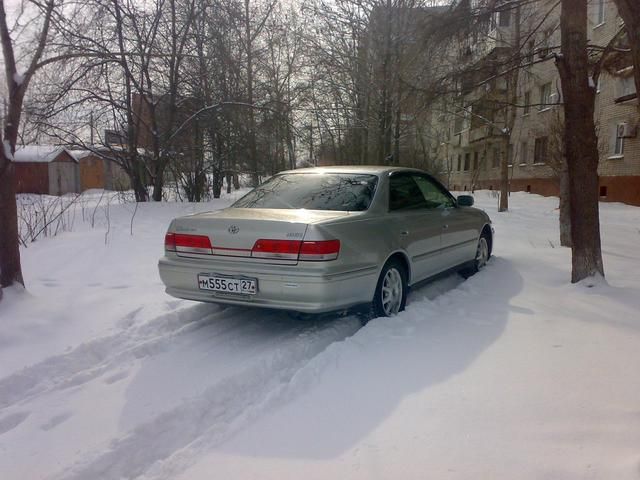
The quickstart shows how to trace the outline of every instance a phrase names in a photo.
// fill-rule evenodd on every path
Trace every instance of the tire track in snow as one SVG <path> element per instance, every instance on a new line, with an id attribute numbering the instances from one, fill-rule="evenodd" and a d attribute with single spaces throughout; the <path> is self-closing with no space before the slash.
<path id="1" fill-rule="evenodd" d="M 337 351 L 323 357 L 324 352 L 356 333 L 360 328 L 360 321 L 351 316 L 311 329 L 305 329 L 294 338 L 283 342 L 273 351 L 261 356 L 249 367 L 212 385 L 203 392 L 162 413 L 111 442 L 108 447 L 96 449 L 94 454 L 70 467 L 54 478 L 58 480 L 80 480 L 89 478 L 114 479 L 128 478 L 169 479 L 189 466 L 199 451 L 224 443 L 233 435 L 266 413 L 307 388 L 310 381 L 332 361 Z M 416 288 L 413 297 L 433 299 L 458 287 L 465 282 L 458 275 L 450 275 Z"/>
<path id="2" fill-rule="evenodd" d="M 107 448 L 102 448 L 89 458 L 71 467 L 55 478 L 67 480 L 77 480 L 91 478 L 114 479 L 139 477 L 174 454 L 205 437 L 208 444 L 222 442 L 275 403 L 298 371 L 329 346 L 354 334 L 360 327 L 360 322 L 353 317 L 336 320 L 304 331 L 275 349 L 267 355 L 262 355 L 251 365 L 243 370 L 212 385 L 203 392 L 162 413 L 119 438 L 114 439 Z"/>
<path id="3" fill-rule="evenodd" d="M 230 313 L 228 309 L 217 306 L 202 304 L 160 315 L 138 326 L 133 326 L 113 334 L 97 338 L 79 345 L 69 352 L 47 358 L 41 362 L 27 367 L 0 380 L 0 410 L 31 399 L 36 396 L 58 389 L 70 388 L 84 384 L 129 361 L 151 356 L 165 350 L 175 337 L 198 329 L 223 316 L 226 318 L 215 327 L 222 331 L 235 325 L 229 326 L 229 320 L 240 313 Z"/>

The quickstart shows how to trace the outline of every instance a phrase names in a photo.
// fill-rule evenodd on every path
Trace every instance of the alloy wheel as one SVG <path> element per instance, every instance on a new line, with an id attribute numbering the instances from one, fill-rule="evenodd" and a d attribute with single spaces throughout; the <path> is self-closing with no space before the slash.
<path id="1" fill-rule="evenodd" d="M 386 316 L 398 314 L 401 306 L 403 295 L 403 283 L 401 274 L 397 269 L 392 267 L 386 273 L 383 280 L 382 289 L 382 306 Z"/>
<path id="2" fill-rule="evenodd" d="M 489 250 L 487 241 L 484 236 L 480 238 L 478 245 L 476 257 L 477 269 L 480 270 L 485 266 L 488 260 L 489 256 Z"/>

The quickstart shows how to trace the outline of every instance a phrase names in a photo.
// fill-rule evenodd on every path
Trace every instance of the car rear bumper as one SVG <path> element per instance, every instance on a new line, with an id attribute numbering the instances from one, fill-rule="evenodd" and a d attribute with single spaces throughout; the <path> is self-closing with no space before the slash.
<path id="1" fill-rule="evenodd" d="M 254 269 L 246 265 L 234 265 L 230 262 L 211 263 L 206 265 L 186 259 L 164 257 L 159 260 L 159 272 L 168 294 L 178 298 L 206 302 L 269 308 L 296 311 L 308 313 L 320 313 L 344 309 L 360 304 L 371 301 L 376 285 L 378 272 L 375 266 L 368 267 L 348 272 L 330 273 L 301 268 L 300 266 L 264 265 Z M 255 295 L 224 294 L 200 289 L 198 285 L 198 273 L 232 276 L 243 276 L 257 279 L 259 289 Z"/>

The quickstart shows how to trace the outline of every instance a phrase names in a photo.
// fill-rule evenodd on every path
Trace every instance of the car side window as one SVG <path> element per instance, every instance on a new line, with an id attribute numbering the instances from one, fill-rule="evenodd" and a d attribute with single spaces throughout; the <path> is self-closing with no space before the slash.
<path id="1" fill-rule="evenodd" d="M 427 208 L 427 203 L 423 194 L 420 188 L 416 182 L 413 175 L 401 175 L 390 176 L 389 205 L 389 209 L 393 211 L 415 209 Z"/>
<path id="2" fill-rule="evenodd" d="M 426 176 L 416 175 L 414 178 L 426 202 L 426 208 L 447 208 L 455 206 L 453 198 L 445 193 L 441 187 Z"/>

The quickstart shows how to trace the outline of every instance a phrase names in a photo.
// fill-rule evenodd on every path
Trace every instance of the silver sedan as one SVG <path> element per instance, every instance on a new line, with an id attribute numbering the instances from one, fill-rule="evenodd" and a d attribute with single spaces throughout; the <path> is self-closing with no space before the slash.
<path id="1" fill-rule="evenodd" d="M 159 272 L 168 294 L 180 298 L 200 301 L 271 308 L 310 313 L 318 313 L 365 306 L 378 316 L 391 316 L 404 309 L 409 287 L 444 271 L 455 269 L 469 275 L 482 268 L 490 257 L 493 240 L 491 222 L 487 214 L 472 207 L 473 198 L 469 196 L 454 197 L 435 179 L 423 171 L 405 168 L 356 166 L 301 169 L 277 174 L 226 209 L 176 218 L 171 223 L 165 238 L 165 255 L 159 260 Z"/>

